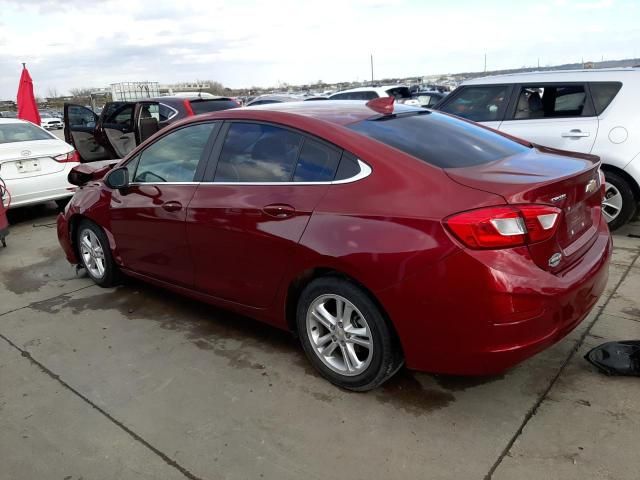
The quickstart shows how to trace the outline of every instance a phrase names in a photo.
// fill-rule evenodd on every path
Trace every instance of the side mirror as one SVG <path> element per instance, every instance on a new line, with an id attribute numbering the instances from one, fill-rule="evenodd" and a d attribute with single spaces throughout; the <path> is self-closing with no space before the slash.
<path id="1" fill-rule="evenodd" d="M 105 183 L 109 188 L 121 190 L 127 187 L 129 183 L 129 175 L 127 167 L 120 167 L 110 172 L 106 178 Z"/>

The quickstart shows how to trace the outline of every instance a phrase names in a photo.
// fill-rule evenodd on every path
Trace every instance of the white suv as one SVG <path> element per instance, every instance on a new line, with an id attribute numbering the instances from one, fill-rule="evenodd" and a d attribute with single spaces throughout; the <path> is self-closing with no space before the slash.
<path id="1" fill-rule="evenodd" d="M 413 106 L 420 106 L 419 100 L 413 98 L 408 87 L 400 85 L 386 85 L 388 86 L 370 87 L 361 87 L 340 91 L 330 96 L 328 100 L 370 100 L 382 97 L 394 97 L 397 102 Z"/>
<path id="2" fill-rule="evenodd" d="M 640 104 L 640 69 L 636 68 L 537 72 L 494 76 L 475 79 L 465 82 L 446 98 L 437 109 L 469 119 L 537 144 L 566 150 L 599 155 L 607 182 L 603 213 L 612 231 L 633 218 L 640 200 L 640 114 L 637 109 Z"/>

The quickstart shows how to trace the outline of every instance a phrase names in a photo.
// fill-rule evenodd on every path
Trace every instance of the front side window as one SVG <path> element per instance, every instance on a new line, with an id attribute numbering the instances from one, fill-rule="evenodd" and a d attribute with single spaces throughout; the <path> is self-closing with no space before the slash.
<path id="1" fill-rule="evenodd" d="M 147 148 L 140 154 L 134 179 L 134 183 L 190 182 L 194 181 L 196 170 L 204 151 L 205 147 L 214 127 L 214 123 L 206 123 L 188 126 L 172 132 L 162 137 Z"/>
<path id="2" fill-rule="evenodd" d="M 215 175 L 214 182 L 287 182 L 291 181 L 302 143 L 303 136 L 283 128 L 264 124 L 235 122 L 230 125 L 219 159 Z"/>
<path id="3" fill-rule="evenodd" d="M 134 104 L 128 103 L 114 103 L 104 117 L 104 124 L 113 126 L 114 125 L 121 127 L 131 127 L 134 110 Z"/>
<path id="4" fill-rule="evenodd" d="M 580 85 L 568 85 L 546 86 L 527 85 L 520 88 L 516 105 L 516 109 L 514 119 L 532 119 L 566 117 L 575 117 L 582 116 L 585 112 L 587 96 L 584 86 Z"/>
<path id="5" fill-rule="evenodd" d="M 508 100 L 509 87 L 504 85 L 491 85 L 487 86 L 474 86 L 464 87 L 457 93 L 451 94 L 455 97 L 439 110 L 474 121 L 480 122 L 501 120 L 504 109 Z"/>

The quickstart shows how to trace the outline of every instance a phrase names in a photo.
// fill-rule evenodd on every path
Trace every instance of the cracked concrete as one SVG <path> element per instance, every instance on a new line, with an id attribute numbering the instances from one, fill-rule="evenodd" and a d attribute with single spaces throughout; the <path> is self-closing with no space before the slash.
<path id="1" fill-rule="evenodd" d="M 23 213 L 13 227 L 8 248 L 0 254 L 0 479 L 67 478 L 121 478 L 280 479 L 317 478 L 338 475 L 352 479 L 402 478 L 455 479 L 597 478 L 636 479 L 640 464 L 636 452 L 640 414 L 640 383 L 635 379 L 608 378 L 596 373 L 581 357 L 588 348 L 609 339 L 640 338 L 640 260 L 640 239 L 625 236 L 639 231 L 640 225 L 632 225 L 614 239 L 615 250 L 609 283 L 604 296 L 589 317 L 562 342 L 499 377 L 477 379 L 440 377 L 403 371 L 383 388 L 365 395 L 336 390 L 313 372 L 296 343 L 288 335 L 252 321 L 133 281 L 114 289 L 100 289 L 85 278 L 77 278 L 57 247 L 51 209 Z"/>

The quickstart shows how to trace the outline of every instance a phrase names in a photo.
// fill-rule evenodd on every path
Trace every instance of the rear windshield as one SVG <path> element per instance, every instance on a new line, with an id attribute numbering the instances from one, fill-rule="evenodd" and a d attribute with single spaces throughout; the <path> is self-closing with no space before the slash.
<path id="1" fill-rule="evenodd" d="M 56 138 L 45 131 L 29 123 L 10 123 L 6 124 L 0 124 L 0 144 L 28 141 L 43 140 L 49 140 L 53 138 Z"/>
<path id="2" fill-rule="evenodd" d="M 193 111 L 195 115 L 206 113 L 229 109 L 238 107 L 237 103 L 231 100 L 225 99 L 211 99 L 209 100 L 191 100 L 190 103 Z"/>
<path id="3" fill-rule="evenodd" d="M 491 131 L 468 122 L 444 115 L 426 111 L 417 113 L 361 121 L 347 126 L 351 129 L 400 150 L 432 165 L 443 168 L 467 167 L 487 163 L 528 150 L 527 147 Z"/>

